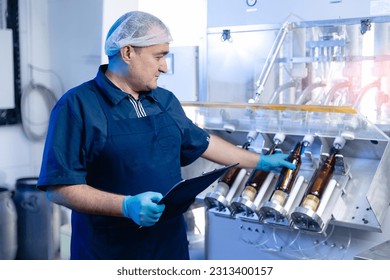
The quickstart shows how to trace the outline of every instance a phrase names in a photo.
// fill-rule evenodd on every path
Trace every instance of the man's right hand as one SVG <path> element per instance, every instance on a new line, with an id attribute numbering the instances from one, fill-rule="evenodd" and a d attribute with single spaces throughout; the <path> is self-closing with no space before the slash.
<path id="1" fill-rule="evenodd" d="M 163 197 L 161 193 L 154 192 L 146 192 L 133 196 L 125 196 L 122 206 L 122 211 L 124 216 L 131 219 L 140 226 L 151 226 L 157 223 L 163 212 L 165 208 L 165 204 L 157 204 L 161 199 Z"/>
<path id="2" fill-rule="evenodd" d="M 294 164 L 286 160 L 289 155 L 290 154 L 276 153 L 275 154 L 267 155 L 260 155 L 260 159 L 257 165 L 256 169 L 264 170 L 265 171 L 269 171 L 275 168 L 281 167 L 285 167 L 291 169 L 295 169 L 296 167 Z"/>

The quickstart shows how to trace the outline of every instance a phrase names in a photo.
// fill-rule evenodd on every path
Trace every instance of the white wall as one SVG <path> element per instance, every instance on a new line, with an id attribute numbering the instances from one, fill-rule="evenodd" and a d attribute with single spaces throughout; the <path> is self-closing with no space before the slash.
<path id="1" fill-rule="evenodd" d="M 207 0 L 186 1 L 180 0 L 164 0 L 160 1 L 152 0 L 125 1 L 121 0 L 104 0 L 103 7 L 103 27 L 102 46 L 104 46 L 105 37 L 109 29 L 116 19 L 126 12 L 133 10 L 139 10 L 151 13 L 160 18 L 169 28 L 173 38 L 172 47 L 181 46 L 198 46 L 202 44 L 205 36 L 207 11 Z M 102 48 L 102 62 L 106 63 L 107 59 Z"/>
<path id="2" fill-rule="evenodd" d="M 48 17 L 47 0 L 19 0 L 20 38 L 20 47 L 22 90 L 26 88 L 32 77 L 35 82 L 45 85 L 50 88 L 52 78 L 47 72 L 37 71 L 32 71 L 29 65 L 33 65 L 42 69 L 50 69 L 50 56 L 47 55 L 48 49 Z M 6 186 L 13 190 L 16 179 L 23 177 L 37 176 L 40 165 L 43 143 L 42 141 L 36 142 L 30 141 L 23 132 L 22 125 L 17 125 L 0 126 L 0 185 Z M 31 106 L 29 114 L 29 117 L 36 116 L 41 120 L 47 117 L 40 115 L 44 110 L 38 106 Z M 37 128 L 41 129 L 41 125 Z"/>
<path id="3" fill-rule="evenodd" d="M 61 77 L 65 91 L 77 85 L 95 77 L 101 57 L 101 43 L 103 16 L 103 0 L 85 0 L 81 1 L 77 0 L 46 0 L 48 3 L 49 15 L 48 13 L 49 31 L 48 35 L 49 37 L 50 47 L 47 51 L 51 59 L 51 69 L 57 73 Z"/>
<path id="4" fill-rule="evenodd" d="M 148 0 L 139 0 L 139 10 L 148 12 L 153 14 L 160 18 L 170 29 L 173 39 L 172 46 L 182 46 L 201 45 L 206 33 L 207 0 L 197 0 L 193 1 L 185 0 L 166 0 L 162 1 Z"/>

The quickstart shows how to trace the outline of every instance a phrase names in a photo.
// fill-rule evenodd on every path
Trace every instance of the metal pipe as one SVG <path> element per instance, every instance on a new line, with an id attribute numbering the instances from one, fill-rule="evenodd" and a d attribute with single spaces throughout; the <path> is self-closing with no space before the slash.
<path id="1" fill-rule="evenodd" d="M 268 78 L 271 71 L 272 67 L 281 48 L 287 33 L 288 32 L 290 27 L 290 23 L 289 22 L 285 22 L 280 29 L 276 37 L 270 52 L 267 58 L 257 83 L 257 87 L 256 94 L 254 99 L 255 103 L 258 103 L 259 98 L 262 93 L 264 90 L 265 84 Z"/>

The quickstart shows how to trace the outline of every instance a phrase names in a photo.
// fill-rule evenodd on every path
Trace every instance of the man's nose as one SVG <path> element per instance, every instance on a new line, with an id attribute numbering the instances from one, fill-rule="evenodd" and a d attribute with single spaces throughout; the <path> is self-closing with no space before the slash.
<path id="1" fill-rule="evenodd" d="M 166 60 L 164 57 L 161 61 L 159 68 L 159 71 L 165 73 L 167 73 L 168 69 L 167 65 Z"/>

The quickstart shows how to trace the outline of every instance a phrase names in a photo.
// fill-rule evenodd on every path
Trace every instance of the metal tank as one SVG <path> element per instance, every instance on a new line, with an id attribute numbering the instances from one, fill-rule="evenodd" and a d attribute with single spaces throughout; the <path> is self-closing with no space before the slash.
<path id="1" fill-rule="evenodd" d="M 18 216 L 18 242 L 17 259 L 30 260 L 40 260 L 55 259 L 59 257 L 60 239 L 60 226 L 61 222 L 60 215 L 60 207 L 48 200 L 45 193 L 36 187 L 37 182 L 37 178 L 33 177 L 21 178 L 16 181 L 15 194 L 14 199 Z"/>

